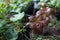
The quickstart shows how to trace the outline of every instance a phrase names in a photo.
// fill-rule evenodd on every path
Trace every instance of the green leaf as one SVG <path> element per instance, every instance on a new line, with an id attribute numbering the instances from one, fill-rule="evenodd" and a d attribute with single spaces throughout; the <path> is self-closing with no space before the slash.
<path id="1" fill-rule="evenodd" d="M 18 35 L 17 31 L 13 30 L 14 29 L 10 29 L 8 30 L 4 33 L 7 39 L 8 40 L 16 40 L 18 36 L 17 33 Z"/>
<path id="2" fill-rule="evenodd" d="M 60 6 L 60 0 L 57 0 L 56 6 L 58 6 L 56 7 Z"/>
<path id="3" fill-rule="evenodd" d="M 0 23 L 0 27 L 4 27 L 2 26 L 7 24 L 7 21 L 3 20 L 1 20 Z"/>
<path id="4" fill-rule="evenodd" d="M 14 16 L 10 18 L 10 21 L 14 21 L 12 22 L 20 20 L 24 17 L 24 12 L 22 13 L 18 13 L 20 14 L 12 15 Z"/>
<path id="5" fill-rule="evenodd" d="M 60 6 L 60 0 L 50 0 L 49 5 L 51 5 L 55 7 L 56 7 Z"/>
<path id="6" fill-rule="evenodd" d="M 3 26 L 0 22 L 0 27 L 2 27 Z"/>

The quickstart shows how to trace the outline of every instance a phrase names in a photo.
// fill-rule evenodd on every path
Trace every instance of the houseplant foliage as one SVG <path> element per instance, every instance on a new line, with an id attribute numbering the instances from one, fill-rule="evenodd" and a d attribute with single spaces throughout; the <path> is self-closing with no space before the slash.
<path id="1" fill-rule="evenodd" d="M 23 18 L 25 14 L 24 12 L 26 9 L 28 5 L 27 4 L 32 0 L 0 0 L 0 40 L 16 40 L 18 36 L 19 31 L 20 33 L 25 32 L 25 27 L 22 22 Z M 60 2 L 59 4 L 60 0 L 50 0 L 50 2 L 47 2 L 46 6 L 47 4 L 47 7 L 50 7 L 54 9 L 54 11 L 56 11 L 56 7 L 60 6 Z M 40 5 L 41 8 L 41 3 L 44 2 L 48 1 L 46 0 L 40 0 L 42 1 L 37 4 Z M 55 20 L 52 25 L 54 26 L 54 25 L 58 24 Z M 21 15 L 22 15 L 22 16 L 21 17 Z M 39 19 L 39 18 L 38 17 L 38 19 Z M 56 23 L 55 24 L 55 22 L 56 22 Z M 60 24 L 60 23 L 59 22 L 59 24 Z M 40 25 L 39 24 L 39 26 L 40 26 Z M 42 39 L 42 38 L 41 37 L 41 39 Z M 37 38 L 37 40 L 38 40 L 38 39 Z"/>
<path id="2" fill-rule="evenodd" d="M 25 14 L 24 11 L 25 10 L 21 11 L 22 7 L 24 9 L 25 7 L 26 9 L 27 4 L 31 1 L 28 0 L 24 2 L 25 1 L 19 0 L 4 0 L 0 2 L 0 38 L 1 36 L 0 40 L 16 40 L 18 36 L 19 31 L 21 33 L 25 31 L 25 27 L 22 22 L 22 20 Z"/>

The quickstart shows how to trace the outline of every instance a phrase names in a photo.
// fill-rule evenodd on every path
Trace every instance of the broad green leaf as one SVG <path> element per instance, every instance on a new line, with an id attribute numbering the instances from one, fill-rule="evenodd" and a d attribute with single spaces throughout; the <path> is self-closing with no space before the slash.
<path id="1" fill-rule="evenodd" d="M 10 18 L 10 21 L 16 21 L 21 20 L 24 16 L 24 12 L 22 13 L 18 13 L 20 14 L 12 15 L 14 16 Z"/>
<path id="2" fill-rule="evenodd" d="M 7 39 L 8 40 L 16 40 L 18 36 L 18 35 L 17 31 L 13 30 L 14 29 L 10 29 L 8 30 L 4 33 Z"/>
<path id="3" fill-rule="evenodd" d="M 3 26 L 0 22 L 0 27 L 2 27 Z"/>
<path id="4" fill-rule="evenodd" d="M 4 27 L 2 26 L 7 24 L 7 21 L 3 20 L 1 21 L 0 22 L 0 27 Z"/>
<path id="5" fill-rule="evenodd" d="M 57 0 L 56 6 L 58 6 L 56 7 L 60 6 L 60 0 Z"/>
<path id="6" fill-rule="evenodd" d="M 60 6 L 60 0 L 50 0 L 49 5 L 51 5 L 55 7 L 56 7 Z"/>

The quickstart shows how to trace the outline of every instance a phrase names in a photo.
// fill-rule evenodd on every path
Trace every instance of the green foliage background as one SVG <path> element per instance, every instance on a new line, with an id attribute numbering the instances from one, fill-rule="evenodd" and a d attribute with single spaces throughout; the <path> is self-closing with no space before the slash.
<path id="1" fill-rule="evenodd" d="M 3 40 L 16 40 L 19 32 L 25 32 L 25 27 L 22 22 L 22 20 L 24 16 L 25 15 L 24 10 L 26 10 L 27 6 L 30 1 L 33 1 L 31 0 L 6 0 L 8 1 L 4 0 L 0 0 L 0 36 L 1 38 L 0 39 Z M 6 18 L 6 17 L 8 13 L 8 12 L 15 12 L 16 14 L 16 12 L 21 15 L 18 16 L 22 15 L 24 15 L 20 17 L 22 18 L 20 18 L 15 21 L 13 19 L 13 21 L 9 19 Z M 56 7 L 60 6 L 60 0 L 49 0 L 51 1 L 46 4 L 49 6 L 50 6 L 55 9 Z M 37 4 L 39 5 L 43 2 L 46 2 L 48 0 L 43 0 Z M 23 28 L 18 30 L 16 29 L 21 28 L 21 27 Z M 13 13 L 13 14 L 14 14 L 15 13 Z M 16 19 L 16 18 L 15 17 L 15 19 Z M 16 26 L 15 27 L 15 25 L 16 25 Z"/>

